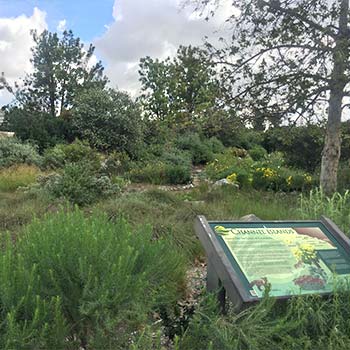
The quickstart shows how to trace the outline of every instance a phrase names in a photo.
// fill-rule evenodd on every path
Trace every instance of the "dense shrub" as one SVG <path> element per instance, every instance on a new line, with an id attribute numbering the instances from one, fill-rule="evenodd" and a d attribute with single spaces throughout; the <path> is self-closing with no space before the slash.
<path id="1" fill-rule="evenodd" d="M 59 144 L 52 148 L 45 151 L 43 159 L 43 163 L 44 167 L 52 169 L 63 168 L 67 163 L 82 162 L 87 162 L 97 169 L 100 167 L 100 158 L 98 153 L 94 150 L 87 144 L 78 140 L 70 144 Z"/>
<path id="2" fill-rule="evenodd" d="M 225 149 L 219 140 L 215 138 L 207 139 L 201 139 L 199 135 L 194 133 L 192 134 L 188 134 L 180 137 L 176 140 L 176 144 L 178 148 L 188 151 L 191 155 L 192 163 L 196 165 L 197 164 L 204 164 L 214 159 L 214 153 L 220 153 Z"/>
<path id="3" fill-rule="evenodd" d="M 206 142 L 205 142 L 214 154 L 218 154 L 224 152 L 225 148 L 221 141 L 217 138 L 216 137 L 212 137 L 208 139 L 207 138 Z"/>
<path id="4" fill-rule="evenodd" d="M 40 174 L 40 170 L 36 166 L 22 165 L 15 165 L 8 168 L 0 169 L 0 191 L 14 191 L 20 187 L 24 187 L 29 185 L 35 182 Z"/>
<path id="5" fill-rule="evenodd" d="M 114 151 L 115 152 L 110 153 L 105 160 L 102 165 L 102 170 L 110 176 L 121 175 L 128 171 L 129 170 L 131 165 L 130 162 L 130 158 L 127 153 Z"/>
<path id="6" fill-rule="evenodd" d="M 189 166 L 179 164 L 179 165 L 158 161 L 159 162 L 153 161 L 155 162 L 143 163 L 136 163 L 128 174 L 131 181 L 136 182 L 141 182 L 155 184 L 159 185 L 172 184 L 183 184 L 188 183 L 191 179 L 191 170 Z"/>
<path id="7" fill-rule="evenodd" d="M 254 146 L 253 148 L 249 150 L 249 154 L 251 158 L 255 161 L 258 161 L 262 159 L 266 156 L 267 156 L 267 152 L 263 147 L 259 146 Z"/>
<path id="8" fill-rule="evenodd" d="M 129 226 L 122 220 L 112 223 L 104 214 L 94 214 L 87 219 L 80 210 L 67 213 L 61 212 L 53 216 L 47 216 L 43 222 L 36 220 L 29 225 L 15 247 L 9 241 L 5 251 L 0 253 L 1 262 L 0 267 L 0 318 L 5 321 L 0 323 L 0 349 L 16 349 L 124 349 L 128 348 L 131 335 L 146 321 L 151 311 L 157 311 L 161 307 L 170 307 L 180 295 L 183 287 L 184 266 L 183 259 L 169 241 L 163 239 L 153 240 L 150 228 L 144 226 L 136 232 L 132 232 Z"/>
<path id="9" fill-rule="evenodd" d="M 205 167 L 205 172 L 208 178 L 212 180 L 217 180 L 225 178 L 233 173 L 237 174 L 250 172 L 251 167 L 254 163 L 252 159 L 247 156 L 247 151 L 235 148 L 227 148 L 223 154 L 216 155 L 216 158 Z"/>
<path id="10" fill-rule="evenodd" d="M 338 190 L 341 191 L 347 190 L 350 189 L 350 174 L 349 167 L 350 169 L 349 161 L 345 162 L 340 162 L 338 170 Z"/>
<path id="11" fill-rule="evenodd" d="M 237 184 L 241 187 L 248 187 L 252 185 L 255 189 L 262 190 L 285 191 L 285 192 L 309 190 L 317 184 L 314 177 L 309 174 L 299 170 L 288 168 L 284 165 L 284 160 L 281 153 L 275 152 L 267 155 L 259 150 L 259 156 L 265 154 L 259 161 L 254 162 L 250 156 L 241 157 L 236 155 L 238 150 L 234 148 L 228 149 L 222 154 L 217 156 L 217 158 L 206 166 L 205 171 L 208 178 L 215 181 L 226 178 L 229 182 L 233 182 Z"/>
<path id="12" fill-rule="evenodd" d="M 14 138 L 0 138 L 0 168 L 8 167 L 13 165 L 20 164 L 34 165 L 39 166 L 41 163 L 41 158 L 37 151 L 35 147 L 27 143 L 22 143 L 18 140 Z"/>
<path id="13" fill-rule="evenodd" d="M 258 167 L 255 166 L 254 170 L 252 170 L 252 184 L 254 188 L 261 190 L 286 191 L 284 192 L 295 191 L 301 191 L 310 190 L 315 184 L 315 179 L 309 174 L 293 169 L 282 167 L 284 168 Z"/>
<path id="14" fill-rule="evenodd" d="M 263 133 L 261 131 L 257 131 L 252 129 L 248 129 L 243 127 L 238 130 L 237 135 L 235 140 L 233 140 L 231 146 L 232 146 L 249 150 L 257 146 L 262 146 L 262 144 L 264 137 Z"/>
<path id="15" fill-rule="evenodd" d="M 112 183 L 108 176 L 98 174 L 90 163 L 77 162 L 65 165 L 61 172 L 57 174 L 54 174 L 42 180 L 43 189 L 47 191 L 52 196 L 56 198 L 64 198 L 74 204 L 83 205 L 90 204 L 100 199 L 105 198 L 113 194 L 118 193 L 119 189 L 118 185 Z"/>
<path id="16" fill-rule="evenodd" d="M 75 102 L 76 104 L 73 113 L 72 123 L 79 133 L 82 139 L 86 140 L 95 148 L 108 151 L 115 150 L 121 152 L 127 152 L 131 157 L 136 158 L 142 145 L 143 122 L 141 116 L 141 112 L 138 104 L 131 99 L 128 94 L 119 91 L 109 90 L 103 90 L 99 88 L 82 91 L 77 97 Z"/>
<path id="17" fill-rule="evenodd" d="M 183 151 L 175 148 L 171 148 L 169 149 L 165 149 L 159 158 L 163 161 L 174 165 L 180 165 L 190 167 L 191 165 L 191 153 L 188 151 Z"/>
<path id="18" fill-rule="evenodd" d="M 13 131 L 20 140 L 25 141 L 30 141 L 36 144 L 39 148 L 40 152 L 49 147 L 51 147 L 58 143 L 66 142 L 71 140 L 73 136 L 72 127 L 68 121 L 60 117 L 52 117 L 50 114 L 35 110 L 26 106 L 22 108 L 13 108 L 6 113 L 4 124 L 8 131 Z"/>
<path id="19" fill-rule="evenodd" d="M 263 132 L 248 128 L 244 125 L 236 115 L 234 111 L 230 111 L 229 116 L 225 113 L 221 115 L 218 119 L 214 119 L 210 120 L 210 124 L 204 125 L 203 133 L 208 137 L 216 136 L 226 147 L 234 147 L 246 149 L 251 149 L 257 146 L 262 146 L 263 140 L 264 139 Z"/>
<path id="20" fill-rule="evenodd" d="M 320 163 L 321 159 L 321 154 L 324 142 L 324 129 L 314 125 L 308 125 L 310 126 L 296 127 L 292 128 L 288 126 L 279 128 L 274 128 L 267 131 L 264 135 L 263 145 L 269 152 L 280 151 L 284 153 L 287 165 L 311 172 L 313 172 Z"/>

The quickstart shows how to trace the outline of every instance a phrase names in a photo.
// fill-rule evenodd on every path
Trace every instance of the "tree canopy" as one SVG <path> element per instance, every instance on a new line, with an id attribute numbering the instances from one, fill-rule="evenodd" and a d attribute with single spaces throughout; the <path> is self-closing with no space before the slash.
<path id="1" fill-rule="evenodd" d="M 219 85 L 216 78 L 216 74 L 205 50 L 195 47 L 188 47 L 180 46 L 174 59 L 168 58 L 162 61 L 148 57 L 141 59 L 140 66 L 140 79 L 142 86 L 141 100 L 146 111 L 148 117 L 152 119 L 164 120 L 177 125 L 187 125 L 201 124 L 204 118 L 208 119 L 216 111 L 220 109 L 219 103 L 220 93 Z"/>
<path id="2" fill-rule="evenodd" d="M 65 109 L 69 108 L 73 105 L 75 95 L 83 88 L 97 86 L 104 87 L 107 81 L 106 77 L 102 74 L 104 69 L 101 62 L 93 63 L 94 47 L 91 45 L 86 49 L 79 38 L 75 37 L 72 31 L 64 31 L 61 37 L 56 33 L 52 33 L 46 30 L 39 35 L 37 32 L 33 32 L 33 37 L 36 45 L 32 48 L 33 55 L 31 60 L 34 69 L 33 73 L 27 76 L 24 81 L 24 87 L 17 92 L 17 99 L 21 105 L 34 104 L 36 108 L 44 112 L 47 112 L 54 116 L 61 114 Z"/>

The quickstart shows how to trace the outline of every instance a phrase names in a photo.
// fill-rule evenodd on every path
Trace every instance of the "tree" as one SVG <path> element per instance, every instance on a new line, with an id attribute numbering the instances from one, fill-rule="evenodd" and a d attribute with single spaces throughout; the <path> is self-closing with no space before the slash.
<path id="1" fill-rule="evenodd" d="M 322 156 L 320 182 L 324 191 L 329 194 L 336 190 L 337 182 L 337 171 L 340 157 L 341 137 L 340 129 L 342 113 L 346 106 L 344 97 L 349 96 L 350 67 L 349 54 L 350 34 L 349 25 L 349 0 L 232 0 L 234 11 L 229 20 L 233 27 L 232 41 L 228 47 L 216 49 L 208 43 L 208 48 L 212 54 L 215 62 L 221 66 L 222 79 L 226 82 L 226 90 L 230 97 L 230 101 L 240 105 L 242 110 L 247 117 L 251 117 L 253 111 L 274 120 L 302 118 L 312 119 L 325 113 L 328 119 L 324 146 Z M 211 0 L 199 0 L 198 5 L 207 5 Z M 219 4 L 220 0 L 214 1 Z"/>
<path id="2" fill-rule="evenodd" d="M 82 91 L 76 98 L 76 104 L 72 111 L 72 124 L 82 139 L 86 139 L 92 146 L 102 150 L 111 150 L 126 151 L 131 157 L 136 157 L 142 142 L 142 125 L 141 112 L 138 105 L 126 93 L 110 89 L 108 90 L 103 90 L 99 88 L 92 88 Z"/>
<path id="3" fill-rule="evenodd" d="M 4 89 L 13 94 L 13 89 L 6 79 L 4 72 L 2 72 L 0 78 L 0 90 L 3 90 Z"/>
<path id="4" fill-rule="evenodd" d="M 71 108 L 74 103 L 74 98 L 80 89 L 97 86 L 104 87 L 107 81 L 103 74 L 103 67 L 101 63 L 91 64 L 91 60 L 94 53 L 94 48 L 91 44 L 86 50 L 78 37 L 76 39 L 71 31 L 64 31 L 61 38 L 57 33 L 52 33 L 46 30 L 39 35 L 37 32 L 33 32 L 33 37 L 36 45 L 32 48 L 33 56 L 31 60 L 34 68 L 34 72 L 26 77 L 24 84 L 24 88 L 19 90 L 17 97 L 20 105 L 34 104 L 38 110 L 49 113 L 53 117 L 61 114 L 66 109 Z"/>
<path id="5" fill-rule="evenodd" d="M 169 83 L 171 79 L 170 72 L 170 64 L 169 59 L 162 61 L 158 59 L 153 59 L 150 57 L 140 59 L 140 68 L 139 72 L 140 76 L 140 81 L 142 85 L 141 90 L 141 99 L 147 114 L 151 118 L 159 120 L 164 120 L 168 117 L 170 113 L 171 95 Z"/>
<path id="6" fill-rule="evenodd" d="M 167 122 L 171 125 L 184 126 L 192 126 L 198 123 L 218 109 L 219 87 L 216 77 L 216 73 L 211 66 L 212 65 L 205 51 L 195 47 L 188 47 L 180 46 L 174 59 L 167 58 L 165 61 L 154 60 L 149 57 L 141 59 L 140 68 L 140 79 L 142 86 L 142 93 L 141 100 L 149 118 Z"/>

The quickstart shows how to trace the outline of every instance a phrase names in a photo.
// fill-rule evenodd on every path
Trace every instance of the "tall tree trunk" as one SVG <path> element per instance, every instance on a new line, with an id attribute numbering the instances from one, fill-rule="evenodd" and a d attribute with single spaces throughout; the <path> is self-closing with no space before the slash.
<path id="1" fill-rule="evenodd" d="M 322 155 L 320 182 L 321 187 L 326 194 L 330 195 L 336 191 L 337 187 L 337 177 L 341 146 L 341 128 L 342 102 L 344 94 L 344 90 L 347 82 L 345 72 L 349 51 L 348 26 L 348 22 L 349 0 L 341 0 L 340 4 L 339 25 L 339 32 L 337 37 L 333 55 L 333 68 L 330 86 L 331 84 L 329 103 L 327 128 L 326 132 L 325 143 Z"/>
<path id="2" fill-rule="evenodd" d="M 327 128 L 324 148 L 322 155 L 320 182 L 321 187 L 326 194 L 330 195 L 336 191 L 337 187 L 337 175 L 340 156 L 341 144 L 341 117 L 343 92 L 335 91 L 331 91 L 331 94 L 329 102 L 329 107 Z"/>
<path id="3" fill-rule="evenodd" d="M 54 117 L 56 116 L 55 100 L 55 96 L 56 90 L 54 79 L 53 77 L 50 77 L 49 90 L 49 94 L 50 112 L 51 116 Z"/>

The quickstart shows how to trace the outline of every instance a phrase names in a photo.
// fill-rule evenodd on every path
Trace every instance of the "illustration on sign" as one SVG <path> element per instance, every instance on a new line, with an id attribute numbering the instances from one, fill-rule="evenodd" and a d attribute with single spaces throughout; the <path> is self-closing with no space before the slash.
<path id="1" fill-rule="evenodd" d="M 252 297 L 262 297 L 266 286 L 270 285 L 270 295 L 275 297 L 315 293 L 329 292 L 333 290 L 335 276 L 341 280 L 350 277 L 350 263 L 348 259 L 327 236 L 319 227 L 289 227 L 235 228 L 216 225 L 213 230 L 222 239 L 221 243 L 225 245 L 247 280 L 249 291 Z"/>

